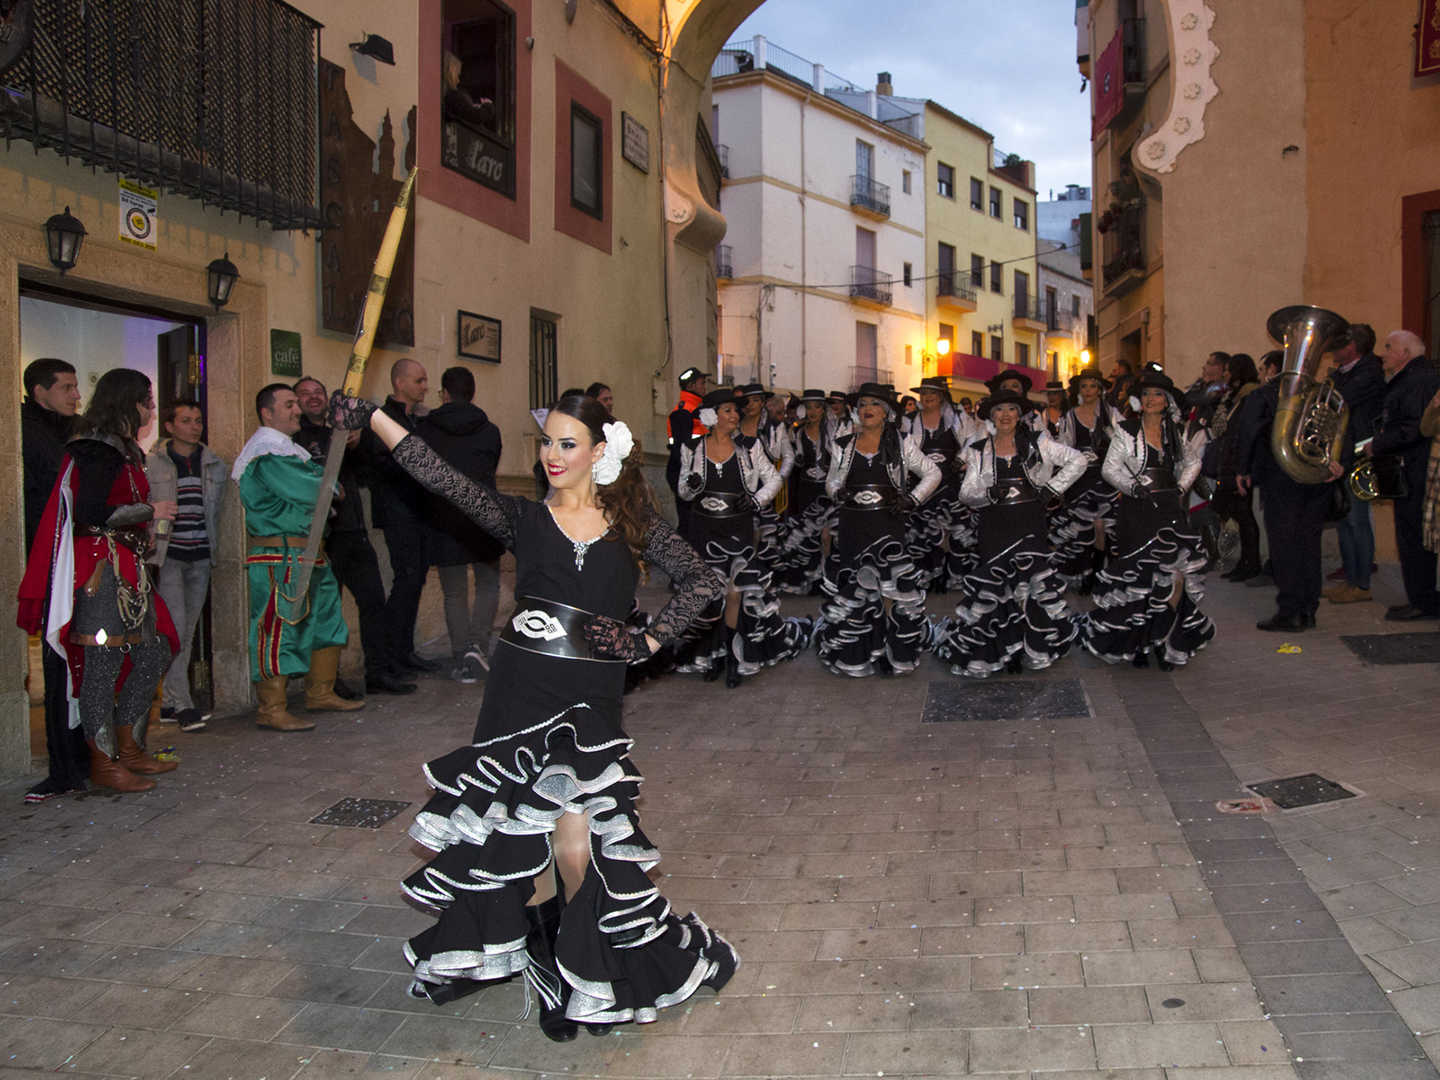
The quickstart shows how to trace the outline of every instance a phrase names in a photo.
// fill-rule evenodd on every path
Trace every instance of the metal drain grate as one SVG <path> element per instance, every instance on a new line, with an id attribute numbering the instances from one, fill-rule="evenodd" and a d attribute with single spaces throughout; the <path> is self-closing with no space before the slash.
<path id="1" fill-rule="evenodd" d="M 1440 662 L 1440 634 L 1429 632 L 1365 635 L 1341 635 L 1341 641 L 1361 660 L 1374 665 L 1396 665 Z"/>
<path id="2" fill-rule="evenodd" d="M 410 806 L 411 802 L 347 797 L 332 805 L 309 822 L 315 824 L 378 829 Z"/>
<path id="3" fill-rule="evenodd" d="M 1357 797 L 1357 793 L 1340 784 L 1313 773 L 1298 776 L 1245 785 L 1248 789 L 1271 800 L 1278 808 L 1287 810 Z"/>
<path id="4" fill-rule="evenodd" d="M 1062 719 L 1090 716 L 1090 711 L 1080 680 L 1059 680 L 1001 681 L 990 683 L 969 683 L 950 680 L 937 680 L 930 682 L 922 716 L 922 723 L 1013 720 L 1020 719 Z"/>

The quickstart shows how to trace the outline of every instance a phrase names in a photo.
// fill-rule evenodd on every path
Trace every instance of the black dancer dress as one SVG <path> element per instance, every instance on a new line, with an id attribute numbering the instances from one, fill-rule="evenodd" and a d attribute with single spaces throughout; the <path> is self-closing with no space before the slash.
<path id="1" fill-rule="evenodd" d="M 911 514 L 907 523 L 906 545 L 922 590 L 957 587 L 962 577 L 965 558 L 964 542 L 967 532 L 953 533 L 958 496 L 960 471 L 958 460 L 961 446 L 954 429 L 943 424 L 935 430 L 925 429 L 918 413 L 914 422 L 920 433 L 919 450 L 941 469 L 942 480 L 935 493 Z M 952 543 L 952 535 L 960 536 L 959 544 Z"/>
<path id="2" fill-rule="evenodd" d="M 697 441 L 693 453 L 703 456 L 706 473 L 705 487 L 690 501 L 689 541 L 704 561 L 740 595 L 740 609 L 733 641 L 723 619 L 723 597 L 700 619 L 698 639 L 681 648 L 677 670 L 683 673 L 704 673 L 724 667 L 727 648 L 734 648 L 740 675 L 749 677 L 767 666 L 796 657 L 808 644 L 809 621 L 782 617 L 770 567 L 757 556 L 756 506 L 743 484 L 738 455 L 752 452 L 737 441 L 735 450 L 724 463 L 717 464 L 706 457 L 704 439 Z"/>
<path id="3" fill-rule="evenodd" d="M 473 742 L 423 766 L 435 794 L 417 816 L 410 835 L 438 855 L 403 883 L 406 895 L 438 912 L 438 922 L 407 942 L 405 952 L 415 971 L 410 993 L 425 998 L 457 981 L 505 978 L 527 968 L 525 904 L 533 896 L 533 878 L 552 863 L 551 833 L 564 812 L 588 815 L 591 861 L 582 887 L 565 903 L 554 951 L 571 993 L 566 1013 L 573 1020 L 593 1024 L 654 1021 L 660 1008 L 683 1002 L 702 985 L 716 985 L 735 953 L 693 913 L 678 917 L 647 875 L 660 856 L 642 832 L 634 803 L 642 777 L 627 755 L 632 743 L 620 725 L 626 664 L 589 656 L 582 627 L 589 612 L 623 621 L 631 610 L 639 570 L 625 543 L 610 536 L 578 541 L 563 533 L 547 506 L 478 486 L 447 465 L 413 434 L 396 445 L 394 459 L 426 487 L 449 500 L 516 554 L 516 610 L 495 651 Z M 672 643 L 721 592 L 720 582 L 666 523 L 657 518 L 648 529 L 643 561 L 663 569 L 677 583 L 674 595 L 650 622 L 648 632 L 663 644 Z"/>
<path id="4" fill-rule="evenodd" d="M 931 638 L 924 606 L 925 598 L 914 564 L 905 548 L 905 518 L 892 507 L 901 492 L 895 487 L 879 452 L 868 456 L 856 451 L 838 501 L 838 539 L 824 585 L 827 596 L 814 634 L 820 659 L 833 672 L 854 677 L 907 672 L 915 669 Z"/>
<path id="5" fill-rule="evenodd" d="M 822 576 L 822 533 L 834 524 L 836 513 L 834 503 L 825 491 L 825 479 L 830 462 L 822 424 L 820 439 L 812 440 L 803 427 L 795 432 L 796 460 L 790 479 L 790 497 L 780 561 L 779 586 L 784 592 L 807 596 L 819 586 Z"/>
<path id="6" fill-rule="evenodd" d="M 1138 441 L 1145 449 L 1143 474 L 1149 477 L 1149 485 L 1122 492 L 1109 559 L 1097 578 L 1093 610 L 1079 617 L 1082 646 L 1101 659 L 1114 663 L 1161 651 L 1170 664 L 1184 664 L 1214 637 L 1214 625 L 1198 606 L 1203 597 L 1203 571 L 1207 558 L 1201 538 L 1191 526 L 1176 476 L 1176 465 L 1170 452 L 1154 450 L 1139 434 Z M 1177 574 L 1184 574 L 1185 584 L 1177 608 L 1169 605 Z M 1126 421 L 1126 431 L 1140 422 Z"/>
<path id="7" fill-rule="evenodd" d="M 936 653 L 958 675 L 982 679 L 1005 668 L 1015 658 L 1027 669 L 1045 669 L 1067 652 L 1077 633 L 1063 598 L 1063 585 L 1054 568 L 1052 551 L 1047 536 L 1047 493 L 1035 489 L 1027 475 L 1020 453 L 1007 457 L 994 456 L 994 483 L 977 512 L 978 566 L 965 577 L 955 616 L 938 627 Z M 993 441 L 986 440 L 981 454 L 993 454 Z"/>
<path id="8" fill-rule="evenodd" d="M 1103 426 L 1103 411 L 1097 411 L 1095 428 L 1087 427 L 1072 410 L 1061 422 L 1059 439 L 1087 456 L 1087 467 L 1079 480 L 1067 491 L 1065 506 L 1051 517 L 1051 540 L 1056 552 L 1056 566 L 1068 586 L 1078 586 L 1098 565 L 1094 545 L 1097 521 L 1103 522 L 1107 535 L 1112 531 L 1119 493 L 1102 477 L 1102 466 L 1109 440 Z"/>

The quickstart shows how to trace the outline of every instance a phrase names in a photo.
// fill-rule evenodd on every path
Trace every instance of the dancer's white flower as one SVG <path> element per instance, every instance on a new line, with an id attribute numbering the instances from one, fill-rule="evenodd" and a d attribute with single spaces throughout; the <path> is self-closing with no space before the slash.
<path id="1" fill-rule="evenodd" d="M 593 465 L 592 472 L 595 483 L 603 486 L 613 483 L 619 476 L 625 459 L 633 451 L 634 442 L 632 432 L 622 420 L 604 423 L 602 429 L 605 439 L 605 447 L 600 460 Z"/>

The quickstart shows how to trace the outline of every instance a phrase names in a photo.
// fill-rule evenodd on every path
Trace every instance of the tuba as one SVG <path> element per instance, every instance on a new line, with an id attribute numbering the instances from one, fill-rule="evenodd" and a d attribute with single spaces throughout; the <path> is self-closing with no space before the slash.
<path id="1" fill-rule="evenodd" d="M 1321 359 L 1350 324 L 1331 310 L 1297 304 L 1276 310 L 1267 321 L 1267 330 L 1274 340 L 1284 345 L 1284 362 L 1279 379 L 1279 394 L 1271 438 L 1272 454 L 1285 473 L 1300 484 L 1316 484 L 1331 481 L 1329 463 L 1340 460 L 1348 423 L 1348 406 L 1330 381 L 1317 382 L 1316 373 Z"/>

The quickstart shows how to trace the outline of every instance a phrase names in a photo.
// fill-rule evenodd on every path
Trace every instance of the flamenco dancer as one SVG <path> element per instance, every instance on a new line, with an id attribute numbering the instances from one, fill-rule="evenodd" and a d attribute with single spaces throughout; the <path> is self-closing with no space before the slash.
<path id="1" fill-rule="evenodd" d="M 1102 476 L 1102 465 L 1109 442 L 1111 429 L 1120 419 L 1102 396 L 1109 385 L 1097 367 L 1089 367 L 1072 376 L 1070 384 L 1074 404 L 1059 421 L 1058 441 L 1084 454 L 1086 470 L 1067 493 L 1065 507 L 1051 518 L 1051 536 L 1059 572 L 1080 595 L 1087 596 L 1093 592 L 1096 576 L 1104 562 L 1107 532 L 1113 524 L 1118 494 Z"/>
<path id="2" fill-rule="evenodd" d="M 85 417 L 85 431 L 68 442 L 58 481 L 47 503 L 19 591 L 19 626 L 30 634 L 44 630 L 46 646 L 63 655 L 67 661 L 73 727 L 76 715 L 90 753 L 89 783 L 121 793 L 144 792 L 157 786 L 150 777 L 177 768 L 143 752 L 151 700 L 180 644 L 168 611 L 154 587 L 144 560 L 151 550 L 151 523 L 176 517 L 175 501 L 150 501 L 143 453 L 135 439 L 152 420 L 156 405 L 150 380 L 142 372 L 123 368 L 106 371 L 97 382 Z"/>
<path id="3" fill-rule="evenodd" d="M 957 605 L 954 618 L 939 625 L 936 653 L 958 675 L 981 679 L 1002 670 L 1014 672 L 1045 669 L 1067 652 L 1076 632 L 1063 598 L 1063 585 L 1054 568 L 1047 528 L 1047 505 L 1058 499 L 1084 472 L 1084 454 L 1026 426 L 1021 418 L 1032 405 L 1025 395 L 1003 390 L 993 394 L 981 408 L 996 432 L 967 447 L 960 500 L 977 509 L 978 565 L 964 580 L 962 602 Z"/>
<path id="4" fill-rule="evenodd" d="M 819 595 L 822 577 L 823 541 L 825 531 L 833 525 L 835 514 L 834 505 L 825 489 L 825 481 L 831 458 L 831 440 L 828 435 L 826 396 L 823 390 L 805 389 L 799 401 L 804 411 L 802 423 L 791 436 L 794 448 L 794 467 L 791 473 L 787 518 L 780 562 L 779 586 L 783 592 L 800 595 Z"/>
<path id="5" fill-rule="evenodd" d="M 1129 659 L 1137 667 L 1148 667 L 1152 655 L 1161 671 L 1185 663 L 1214 636 L 1214 624 L 1200 611 L 1206 555 L 1201 539 L 1190 525 L 1183 497 L 1200 472 L 1200 452 L 1183 437 L 1179 409 L 1180 393 L 1164 373 L 1148 369 L 1137 382 L 1142 414 L 1115 426 L 1102 468 L 1103 478 L 1121 494 L 1111 552 L 1096 580 L 1094 609 L 1079 618 L 1083 647 L 1110 664 Z"/>
<path id="6" fill-rule="evenodd" d="M 393 452 L 395 461 L 427 488 L 448 499 L 516 554 L 518 612 L 504 630 L 493 659 L 473 742 L 424 766 L 436 793 L 418 816 L 410 835 L 439 854 L 404 882 L 406 894 L 438 911 L 438 923 L 408 941 L 405 953 L 415 969 L 410 994 L 441 1004 L 521 971 L 541 997 L 540 1027 L 554 1041 L 574 1039 L 580 1023 L 599 1034 L 616 1022 L 654 1022 L 660 1008 L 686 1001 L 702 984 L 719 991 L 740 963 L 732 947 L 691 913 L 678 918 L 646 875 L 660 857 L 641 830 L 634 804 L 641 776 L 627 756 L 631 743 L 619 724 L 626 665 L 679 638 L 699 614 L 723 594 L 720 581 L 656 513 L 640 469 L 641 451 L 624 423 L 613 422 L 594 398 L 564 396 L 548 411 L 541 450 L 551 491 L 546 504 L 496 493 L 463 477 L 373 404 L 335 394 L 331 408 L 334 425 L 352 429 L 369 426 Z M 663 569 L 678 586 L 643 632 L 626 626 L 642 562 Z"/>
<path id="7" fill-rule="evenodd" d="M 740 425 L 734 437 L 737 445 L 748 448 L 758 443 L 780 477 L 781 485 L 775 498 L 756 512 L 757 530 L 756 557 L 762 565 L 772 572 L 778 567 L 780 553 L 781 519 L 787 504 L 787 484 L 794 465 L 794 452 L 788 431 L 783 422 L 783 402 L 757 382 L 743 386 L 739 391 Z M 771 404 L 780 406 L 780 420 L 771 410 Z"/>
<path id="8" fill-rule="evenodd" d="M 688 540 L 704 560 L 726 583 L 723 607 L 717 603 L 697 642 L 687 644 L 681 655 L 693 649 L 693 657 L 684 657 L 676 670 L 702 673 L 709 682 L 723 671 L 727 688 L 739 687 L 743 678 L 798 654 L 808 642 L 809 620 L 782 619 L 770 569 L 757 555 L 757 512 L 770 504 L 783 484 L 760 439 L 744 441 L 739 435 L 740 404 L 730 390 L 716 390 L 706 396 L 699 414 L 710 431 L 682 446 L 678 495 L 691 505 Z"/>
<path id="9" fill-rule="evenodd" d="M 1017 369 L 1012 368 L 1001 372 L 985 382 L 992 398 L 1005 391 L 1025 397 L 1030 406 L 1021 420 L 1022 425 L 1034 432 L 1038 433 L 1046 429 L 1044 411 L 1034 407 L 1034 402 L 1030 401 L 1028 396 L 1033 386 L 1033 381 L 1030 375 Z M 994 430 L 993 419 L 990 423 L 990 432 Z"/>
<path id="10" fill-rule="evenodd" d="M 922 588 L 943 593 L 950 587 L 957 586 L 962 575 L 963 543 L 951 544 L 960 477 L 959 457 L 969 425 L 955 409 L 946 377 L 923 377 L 921 386 L 912 388 L 919 398 L 919 409 L 903 426 L 905 438 L 940 468 L 941 482 L 935 493 L 908 518 L 906 539 L 907 549 L 916 566 Z M 966 535 L 969 529 L 961 529 L 961 538 Z"/>
<path id="11" fill-rule="evenodd" d="M 931 496 L 941 482 L 940 468 L 899 434 L 894 390 L 887 385 L 864 383 L 857 394 L 857 429 L 837 440 L 827 478 L 827 492 L 838 508 L 838 537 L 824 584 L 827 595 L 814 636 L 821 661 L 834 673 L 856 677 L 909 673 L 918 666 L 920 653 L 929 645 L 930 631 L 924 607 L 925 594 L 905 545 L 906 516 Z M 918 478 L 912 489 L 908 477 Z"/>

